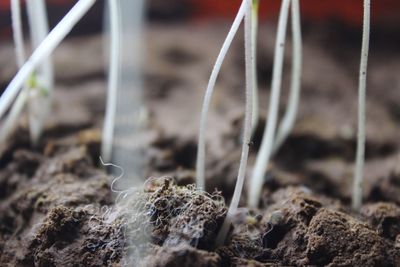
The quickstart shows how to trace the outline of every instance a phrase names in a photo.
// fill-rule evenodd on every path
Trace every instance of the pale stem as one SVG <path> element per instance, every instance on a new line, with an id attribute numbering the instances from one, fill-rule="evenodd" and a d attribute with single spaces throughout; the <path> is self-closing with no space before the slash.
<path id="1" fill-rule="evenodd" d="M 49 29 L 45 1 L 43 0 L 26 0 L 27 7 L 27 11 L 30 30 L 30 34 L 32 42 L 32 46 L 33 50 L 36 49 L 49 33 Z M 49 92 L 46 93 L 51 93 L 54 81 L 53 72 L 53 67 L 51 58 L 49 55 L 38 67 L 36 74 L 38 79 L 38 84 Z"/>
<path id="2" fill-rule="evenodd" d="M 258 24 L 258 18 L 259 4 L 259 0 L 252 0 L 253 2 L 251 20 L 252 18 L 251 29 L 251 36 L 252 40 L 251 51 L 253 59 L 252 64 L 253 72 L 252 70 L 253 76 L 253 108 L 252 115 L 253 113 L 252 126 L 252 136 L 257 128 L 259 117 L 258 89 L 257 66 L 257 46 Z"/>
<path id="3" fill-rule="evenodd" d="M 102 145 L 102 156 L 105 161 L 111 161 L 112 153 L 114 131 L 117 102 L 118 82 L 120 74 L 120 37 L 121 39 L 120 32 L 121 25 L 120 16 L 120 10 L 119 1 L 115 0 L 108 0 L 110 15 L 110 33 L 111 37 L 110 54 L 110 62 L 108 82 L 108 90 L 107 97 L 106 110 L 103 128 Z"/>
<path id="4" fill-rule="evenodd" d="M 364 173 L 365 149 L 365 132 L 366 110 L 366 84 L 367 70 L 369 47 L 370 23 L 370 0 L 364 0 L 363 30 L 362 39 L 361 59 L 360 63 L 359 80 L 359 85 L 358 92 L 359 90 L 358 103 L 358 136 L 357 140 L 356 163 L 355 167 L 353 184 L 352 205 L 353 209 L 357 211 L 360 209 L 362 202 L 363 180 Z"/>
<path id="5" fill-rule="evenodd" d="M 285 36 L 289 10 L 290 0 L 283 0 L 282 3 L 279 17 L 277 37 L 275 47 L 275 51 L 273 72 L 270 101 L 269 105 L 268 118 L 264 131 L 263 137 L 260 149 L 257 156 L 255 166 L 253 170 L 252 181 L 251 179 L 248 195 L 248 206 L 257 208 L 261 193 L 264 179 L 264 174 L 268 165 L 271 155 L 274 142 L 274 135 L 275 135 L 278 112 L 280 93 L 282 78 L 283 61 L 284 57 Z"/>
<path id="6" fill-rule="evenodd" d="M 2 149 L 4 144 L 15 129 L 18 123 L 18 120 L 25 106 L 27 99 L 27 95 L 28 91 L 25 85 L 23 89 L 19 94 L 6 119 L 2 125 L 2 129 L 0 132 L 0 150 Z M 22 24 L 21 15 L 20 4 L 19 0 L 11 0 L 11 8 L 13 36 L 15 48 L 17 66 L 19 68 L 24 64 L 25 58 L 25 50 L 24 46 Z"/>
<path id="7" fill-rule="evenodd" d="M 28 111 L 30 135 L 32 143 L 35 145 L 38 143 L 40 136 L 43 130 L 43 126 L 50 112 L 52 93 L 54 81 L 52 61 L 50 56 L 40 64 L 35 72 L 37 88 L 29 88 L 30 90 L 28 101 Z M 26 0 L 28 18 L 30 29 L 30 33 L 32 44 L 32 48 L 36 49 L 39 45 L 46 37 L 49 31 L 46 8 L 44 0 Z"/>
<path id="8" fill-rule="evenodd" d="M 290 89 L 289 98 L 286 111 L 284 116 L 277 130 L 276 139 L 274 143 L 273 154 L 275 154 L 283 143 L 287 138 L 289 134 L 292 130 L 294 126 L 297 114 L 300 95 L 301 85 L 302 61 L 302 43 L 301 30 L 300 15 L 299 0 L 292 0 L 291 7 L 291 13 L 293 45 L 292 66 L 291 81 L 291 85 Z"/>
<path id="9" fill-rule="evenodd" d="M 243 141 L 239 169 L 234 192 L 226 217 L 216 240 L 217 245 L 222 245 L 225 241 L 233 216 L 236 212 L 238 207 L 242 191 L 246 173 L 250 141 L 251 141 L 253 101 L 253 83 L 254 73 L 253 63 L 254 59 L 251 50 L 253 39 L 251 38 L 252 20 L 251 18 L 252 14 L 252 1 L 248 0 L 247 5 L 245 19 L 245 57 L 246 93 L 246 100 L 245 117 L 243 135 Z"/>
<path id="10" fill-rule="evenodd" d="M 12 22 L 13 38 L 14 40 L 16 57 L 17 65 L 20 68 L 24 64 L 25 60 L 24 42 L 23 37 L 22 23 L 21 16 L 20 4 L 19 0 L 11 0 L 11 14 Z"/>
<path id="11" fill-rule="evenodd" d="M 197 187 L 201 189 L 205 189 L 205 137 L 207 121 L 207 116 L 216 81 L 222 64 L 225 57 L 236 33 L 244 16 L 246 7 L 246 1 L 248 0 L 243 0 L 241 5 L 232 25 L 228 34 L 224 42 L 212 71 L 207 87 L 205 95 L 203 102 L 200 120 L 200 125 L 198 141 L 198 146 L 196 168 L 196 181 Z"/>

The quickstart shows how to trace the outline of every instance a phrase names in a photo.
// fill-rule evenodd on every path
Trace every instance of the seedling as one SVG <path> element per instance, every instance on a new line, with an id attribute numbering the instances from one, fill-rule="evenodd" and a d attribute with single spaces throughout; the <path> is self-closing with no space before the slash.
<path id="1" fill-rule="evenodd" d="M 217 245 L 220 245 L 224 243 L 231 224 L 232 216 L 236 213 L 243 187 L 246 172 L 250 140 L 251 140 L 253 103 L 253 80 L 255 76 L 253 72 L 255 71 L 254 64 L 254 57 L 252 57 L 252 48 L 254 48 L 253 42 L 253 38 L 251 38 L 252 26 L 253 19 L 251 18 L 252 14 L 252 1 L 242 1 L 245 6 L 245 58 L 246 93 L 246 103 L 245 118 L 243 134 L 243 138 L 242 151 L 240 160 L 239 169 L 234 192 L 226 217 L 216 240 Z"/>
<path id="2" fill-rule="evenodd" d="M 18 0 L 11 0 L 11 13 L 14 45 L 15 47 L 16 60 L 18 68 L 22 67 L 25 61 L 25 50 L 24 46 L 22 25 L 20 5 Z M 11 109 L 7 118 L 3 124 L 2 131 L 0 131 L 0 146 L 7 140 L 11 133 L 15 130 L 18 120 L 27 100 L 28 94 L 27 88 L 25 85 L 24 87 L 18 96 L 15 103 Z"/>
<path id="3" fill-rule="evenodd" d="M 44 123 L 50 111 L 51 105 L 51 99 L 54 81 L 53 72 L 53 67 L 50 55 L 40 64 L 31 78 L 35 80 L 35 87 L 29 87 L 28 111 L 30 134 L 32 143 L 37 144 L 43 128 Z M 26 2 L 32 47 L 34 49 L 38 47 L 41 42 L 47 35 L 49 31 L 48 27 L 47 14 L 44 0 L 28 0 Z"/>
<path id="4" fill-rule="evenodd" d="M 15 48 L 16 59 L 17 65 L 20 69 L 24 63 L 25 59 L 25 51 L 23 37 L 22 23 L 21 16 L 21 12 L 20 7 L 19 0 L 11 0 L 11 12 L 12 24 L 13 36 Z"/>
<path id="5" fill-rule="evenodd" d="M 106 162 L 111 160 L 112 152 L 113 141 L 115 120 L 117 104 L 117 94 L 120 77 L 120 69 L 121 65 L 120 58 L 120 43 L 121 35 L 120 31 L 121 27 L 120 14 L 120 1 L 109 0 L 110 22 L 111 43 L 110 52 L 110 62 L 108 84 L 108 94 L 107 100 L 105 117 L 103 126 L 102 147 L 102 156 Z"/>
<path id="6" fill-rule="evenodd" d="M 300 13 L 299 0 L 291 0 L 291 15 L 293 47 L 292 52 L 292 62 L 291 85 L 290 89 L 289 98 L 286 111 L 284 116 L 277 130 L 276 137 L 272 153 L 275 154 L 286 139 L 293 128 L 295 121 L 298 109 L 298 105 L 300 96 L 301 82 L 302 64 L 302 41 L 301 32 Z"/>
<path id="7" fill-rule="evenodd" d="M 16 75 L 9 84 L 0 98 L 0 120 L 11 105 L 26 82 L 38 66 L 44 62 L 72 29 L 77 22 L 84 16 L 96 0 L 81 0 L 76 3 L 66 15 L 36 48 L 30 57 L 19 70 Z"/>
<path id="8" fill-rule="evenodd" d="M 28 101 L 30 134 L 32 143 L 36 144 L 40 136 L 45 118 L 47 117 L 50 106 L 50 94 L 53 83 L 53 74 L 51 60 L 47 59 L 45 63 L 40 66 L 39 71 L 43 82 L 38 82 L 38 74 L 32 74 L 27 84 L 25 84 L 23 89 L 19 94 L 17 100 L 4 124 L 3 130 L 0 136 L 0 144 L 6 140 L 16 127 L 18 119 Z M 48 32 L 47 17 L 44 3 L 42 0 L 38 1 L 27 0 L 28 17 L 30 25 L 32 45 L 35 47 L 45 38 Z M 11 5 L 13 34 L 16 52 L 17 67 L 21 68 L 25 60 L 24 46 L 20 6 L 18 1 L 12 0 Z"/>
<path id="9" fill-rule="evenodd" d="M 283 0 L 281 7 L 278 24 L 278 29 L 275 47 L 274 63 L 271 90 L 271 94 L 268 115 L 268 120 L 265 127 L 264 134 L 259 152 L 256 161 L 249 189 L 248 198 L 248 205 L 251 207 L 256 207 L 260 198 L 264 175 L 267 166 L 271 157 L 274 144 L 274 137 L 276 129 L 277 120 L 281 85 L 284 54 L 285 36 L 289 10 L 290 0 Z"/>
<path id="10" fill-rule="evenodd" d="M 19 93 L 17 100 L 12 107 L 6 120 L 3 126 L 3 130 L 0 135 L 0 143 L 4 143 L 17 124 L 17 120 L 23 110 L 26 102 L 28 101 L 30 126 L 33 142 L 37 141 L 41 131 L 43 121 L 48 112 L 50 88 L 52 83 L 51 66 L 49 62 L 49 56 L 54 49 L 65 37 L 72 28 L 78 21 L 89 9 L 94 4 L 95 0 L 80 0 L 63 19 L 40 44 L 41 36 L 45 35 L 46 29 L 44 22 L 37 19 L 38 16 L 43 16 L 44 12 L 44 3 L 28 1 L 28 8 L 30 19 L 32 25 L 31 30 L 32 39 L 38 46 L 26 64 L 23 65 L 24 59 L 23 41 L 20 16 L 20 12 L 18 1 L 13 0 L 12 11 L 13 9 L 13 25 L 15 38 L 17 58 L 20 69 L 3 94 L 0 99 L 0 118 L 4 115 L 18 93 Z M 120 1 L 109 0 L 111 28 L 111 36 L 110 63 L 108 87 L 108 97 L 103 134 L 102 154 L 104 159 L 109 161 L 111 157 L 117 100 L 117 88 L 120 82 L 120 71 L 121 65 L 120 58 L 121 34 Z M 26 85 L 26 89 L 20 91 L 22 85 Z M 45 62 L 37 72 L 38 66 Z"/>
<path id="11" fill-rule="evenodd" d="M 358 103 L 358 127 L 356 159 L 355 171 L 354 176 L 353 183 L 352 206 L 354 210 L 359 210 L 361 206 L 362 202 L 362 188 L 364 172 L 365 150 L 365 125 L 366 117 L 365 113 L 366 85 L 366 80 L 368 59 L 369 47 L 370 23 L 370 0 L 364 0 L 363 28 L 362 41 L 361 58 L 359 74 Z"/>
<path id="12" fill-rule="evenodd" d="M 225 40 L 223 44 L 212 71 L 209 80 L 206 91 L 201 112 L 199 133 L 198 142 L 198 146 L 196 168 L 196 179 L 197 187 L 203 189 L 205 188 L 205 136 L 207 121 L 207 116 L 211 100 L 214 90 L 215 85 L 221 66 L 235 36 L 243 18 L 245 14 L 246 10 L 246 0 L 243 0 L 237 14 Z"/>
<path id="13" fill-rule="evenodd" d="M 20 92 L 17 100 L 4 124 L 4 128 L 0 137 L 0 143 L 3 143 L 13 131 L 17 125 L 17 121 L 27 101 L 29 112 L 29 123 L 31 140 L 33 144 L 37 143 L 41 133 L 44 122 L 49 113 L 51 101 L 50 95 L 53 87 L 53 73 L 51 60 L 49 57 L 40 67 L 36 73 L 29 78 L 30 82 L 24 86 L 23 90 Z M 47 16 L 43 0 L 36 1 L 28 0 L 27 5 L 28 15 L 31 33 L 32 47 L 37 47 L 41 41 L 45 38 L 48 32 Z M 25 60 L 21 17 L 19 1 L 12 0 L 11 4 L 12 22 L 16 52 L 17 67 L 21 68 Z"/>

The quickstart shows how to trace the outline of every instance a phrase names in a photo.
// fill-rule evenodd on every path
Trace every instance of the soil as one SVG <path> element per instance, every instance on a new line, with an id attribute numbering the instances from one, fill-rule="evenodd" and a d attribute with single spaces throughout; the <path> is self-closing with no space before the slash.
<path id="1" fill-rule="evenodd" d="M 224 246 L 215 247 L 215 239 L 225 216 L 236 178 L 240 154 L 240 137 L 244 106 L 243 50 L 241 36 L 233 46 L 220 75 L 210 113 L 207 135 L 207 192 L 198 190 L 193 185 L 199 110 L 213 58 L 226 33 L 227 27 L 211 25 L 162 27 L 154 25 L 148 28 L 146 62 L 144 70 L 146 105 L 149 116 L 141 145 L 145 171 L 141 187 L 118 189 L 110 186 L 114 180 L 127 179 L 108 174 L 99 162 L 102 118 L 104 113 L 105 93 L 102 59 L 95 55 L 101 52 L 102 38 L 97 36 L 67 40 L 55 53 L 57 85 L 55 93 L 55 107 L 40 144 L 31 147 L 24 119 L 0 155 L 0 266 L 300 266 L 400 266 L 400 208 L 399 129 L 399 113 L 395 103 L 400 103 L 400 54 L 395 48 L 379 49 L 381 43 L 372 44 L 368 84 L 366 165 L 364 203 L 359 213 L 350 209 L 351 185 L 356 139 L 355 132 L 359 44 L 340 42 L 347 39 L 333 30 L 304 31 L 304 70 L 302 100 L 295 129 L 274 159 L 267 173 L 259 210 L 240 208 L 234 219 L 232 227 Z M 260 39 L 259 65 L 261 114 L 265 114 L 272 68 L 274 27 L 264 24 L 259 35 L 272 37 Z M 250 174 L 266 118 L 261 116 L 251 149 L 248 174 Z M 290 70 L 290 42 L 285 61 L 284 88 L 281 109 L 285 107 Z M 5 68 L 0 71 L 1 84 L 7 84 L 14 67 L 1 63 Z M 12 58 L 12 46 L 3 44 L 2 53 Z M 247 193 L 244 189 L 240 206 L 245 207 Z M 77 51 L 81 57 L 72 56 Z"/>

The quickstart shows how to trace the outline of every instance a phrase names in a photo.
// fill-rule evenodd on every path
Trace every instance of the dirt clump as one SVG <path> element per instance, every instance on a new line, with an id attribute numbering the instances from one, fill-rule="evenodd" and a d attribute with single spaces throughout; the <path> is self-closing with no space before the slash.
<path id="1" fill-rule="evenodd" d="M 400 262 L 400 252 L 396 246 L 395 240 L 398 236 L 395 222 L 398 215 L 395 205 L 387 205 L 383 204 L 363 207 L 365 216 L 369 215 L 370 224 L 361 221 L 345 213 L 346 209 L 333 200 L 321 197 L 302 187 L 289 187 L 277 191 L 271 196 L 270 205 L 260 221 L 248 220 L 236 227 L 231 236 L 226 247 L 222 247 L 218 251 L 224 261 L 233 266 L 277 266 L 378 266 L 397 266 Z M 379 229 L 384 229 L 389 232 L 379 232 Z M 381 225 L 386 219 L 386 225 Z M 377 231 L 371 225 L 376 226 Z"/>
<path id="2" fill-rule="evenodd" d="M 366 217 L 366 221 L 368 221 L 373 228 L 376 229 L 379 235 L 388 239 L 395 241 L 397 236 L 400 234 L 400 208 L 396 205 L 392 203 L 378 202 L 379 203 L 368 204 L 364 205 L 361 210 L 361 214 Z"/>
<path id="3" fill-rule="evenodd" d="M 221 266 L 221 258 L 217 253 L 196 249 L 190 246 L 186 245 L 181 245 L 174 247 L 159 247 L 155 249 L 152 255 L 145 258 L 143 262 L 146 263 L 141 266 L 152 267 L 175 267 L 173 266 L 188 267 L 194 266 L 203 267 L 214 267 Z"/>

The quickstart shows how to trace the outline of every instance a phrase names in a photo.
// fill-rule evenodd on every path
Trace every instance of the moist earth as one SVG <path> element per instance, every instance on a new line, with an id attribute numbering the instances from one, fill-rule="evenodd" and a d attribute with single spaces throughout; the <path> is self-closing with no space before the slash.
<path id="1" fill-rule="evenodd" d="M 56 69 L 60 81 L 55 93 L 55 108 L 41 142 L 35 146 L 31 146 L 24 117 L 15 133 L 1 150 L 0 159 L 0 266 L 273 266 L 400 266 L 400 178 L 398 142 L 399 113 L 394 103 L 400 103 L 399 53 L 372 52 L 369 85 L 364 204 L 358 213 L 350 209 L 352 172 L 355 151 L 356 87 L 359 47 L 349 45 L 343 57 L 331 45 L 329 34 L 305 33 L 303 92 L 296 127 L 275 157 L 266 176 L 259 210 L 241 208 L 236 215 L 224 246 L 215 247 L 215 239 L 226 213 L 235 182 L 240 154 L 240 140 L 244 106 L 243 51 L 241 40 L 234 44 L 222 70 L 211 110 L 207 135 L 207 192 L 198 190 L 193 186 L 199 109 L 211 66 L 210 54 L 216 54 L 227 29 L 212 25 L 208 27 L 177 26 L 167 30 L 159 26 L 150 27 L 147 38 L 150 52 L 144 68 L 145 93 L 148 116 L 141 152 L 144 160 L 142 187 L 121 189 L 110 186 L 119 175 L 109 175 L 99 161 L 101 130 L 105 99 L 105 84 L 102 75 L 102 63 L 92 56 L 84 66 L 64 59 L 79 47 L 84 51 L 99 52 L 102 42 L 100 37 L 72 39 L 63 44 L 55 55 Z M 251 148 L 249 166 L 253 165 L 264 126 L 272 64 L 273 38 L 261 38 L 260 43 L 259 63 L 261 115 Z M 262 36 L 274 36 L 274 29 L 268 25 L 260 28 Z M 3 76 L 11 71 L 0 72 L 1 82 L 6 83 L 11 78 Z M 245 207 L 247 193 L 244 189 L 240 206 Z M 290 72 L 284 76 L 284 87 L 288 85 Z M 290 66 L 290 48 L 284 64 Z M 287 97 L 284 89 L 282 112 Z M 57 67 L 61 61 L 71 66 Z M 329 52 L 321 43 L 334 51 Z"/>

